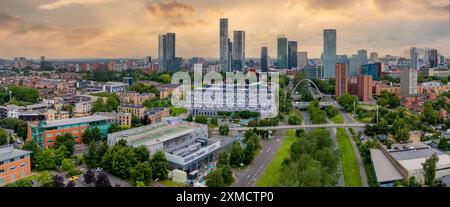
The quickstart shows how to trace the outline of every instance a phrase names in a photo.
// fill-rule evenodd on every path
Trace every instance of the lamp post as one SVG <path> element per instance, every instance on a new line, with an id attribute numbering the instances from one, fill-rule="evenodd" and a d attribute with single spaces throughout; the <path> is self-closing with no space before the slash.
<path id="1" fill-rule="evenodd" d="M 379 108 L 377 104 L 376 106 L 376 111 L 377 109 L 376 114 L 376 119 L 378 125 L 379 119 Z"/>

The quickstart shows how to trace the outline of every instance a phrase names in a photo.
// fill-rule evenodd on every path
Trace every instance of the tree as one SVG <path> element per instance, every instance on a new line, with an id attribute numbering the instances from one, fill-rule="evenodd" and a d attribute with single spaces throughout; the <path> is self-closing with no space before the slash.
<path id="1" fill-rule="evenodd" d="M 94 168 L 103 166 L 102 161 L 102 159 L 104 155 L 108 150 L 108 147 L 106 143 L 90 143 L 88 147 L 88 153 L 87 151 L 84 155 L 84 161 L 89 167 Z"/>
<path id="2" fill-rule="evenodd" d="M 55 150 L 55 162 L 56 166 L 61 166 L 63 161 L 66 157 L 68 153 L 67 148 L 63 145 L 60 146 L 60 147 Z"/>
<path id="3" fill-rule="evenodd" d="M 103 98 L 97 98 L 94 102 L 92 107 L 92 111 L 93 113 L 98 112 L 107 112 L 107 108 L 104 102 Z"/>
<path id="4" fill-rule="evenodd" d="M 449 144 L 447 138 L 444 137 L 440 139 L 438 146 L 438 148 L 444 151 L 447 151 L 449 147 Z"/>
<path id="5" fill-rule="evenodd" d="M 134 153 L 135 151 L 136 158 L 138 162 L 148 162 L 150 159 L 150 153 L 146 147 L 142 145 L 143 146 L 140 146 L 136 148 L 134 148 Z"/>
<path id="6" fill-rule="evenodd" d="M 163 83 L 170 83 L 171 81 L 171 76 L 168 74 L 161 74 L 160 77 L 160 81 Z"/>
<path id="7" fill-rule="evenodd" d="M 244 152 L 242 148 L 238 142 L 235 142 L 232 147 L 230 153 L 230 165 L 234 167 L 240 167 L 243 162 L 244 158 Z"/>
<path id="8" fill-rule="evenodd" d="M 195 117 L 195 122 L 198 123 L 202 124 L 206 124 L 208 123 L 208 119 L 207 117 L 203 115 L 200 115 Z"/>
<path id="9" fill-rule="evenodd" d="M 439 159 L 437 155 L 435 154 L 434 154 L 426 160 L 425 163 L 422 163 L 424 179 L 424 182 L 425 184 L 430 186 L 434 185 L 435 181 L 436 173 L 436 164 L 438 163 Z"/>
<path id="10" fill-rule="evenodd" d="M 56 187 L 62 187 L 66 186 L 64 184 L 64 179 L 63 177 L 58 175 L 54 175 L 53 178 L 53 186 Z"/>
<path id="11" fill-rule="evenodd" d="M 431 125 L 434 125 L 438 123 L 439 121 L 439 115 L 437 111 L 433 107 L 433 103 L 430 101 L 426 101 L 424 104 L 424 109 L 422 115 L 422 120 L 426 122 Z"/>
<path id="12" fill-rule="evenodd" d="M 99 172 L 96 178 L 95 185 L 95 187 L 112 187 L 112 186 L 108 177 L 104 172 Z"/>
<path id="13" fill-rule="evenodd" d="M 358 98 L 356 96 L 348 94 L 345 94 L 338 98 L 338 103 L 343 107 L 346 112 L 351 112 L 354 110 L 354 106 L 356 109 L 358 106 Z"/>
<path id="14" fill-rule="evenodd" d="M 76 185 L 77 184 L 73 181 L 69 181 L 66 186 L 67 187 L 75 187 Z"/>
<path id="15" fill-rule="evenodd" d="M 132 114 L 132 118 L 131 123 L 132 127 L 138 127 L 142 125 L 138 117 L 134 114 Z"/>
<path id="16" fill-rule="evenodd" d="M 44 150 L 39 150 L 35 156 L 35 165 L 38 170 L 46 170 L 55 169 L 56 165 L 55 160 L 56 157 L 53 149 L 46 149 Z"/>
<path id="17" fill-rule="evenodd" d="M 136 186 L 138 182 L 142 182 L 146 185 L 148 185 L 152 179 L 152 169 L 149 164 L 148 162 L 139 162 L 136 166 L 132 168 L 130 172 L 131 176 L 131 179 Z"/>
<path id="18" fill-rule="evenodd" d="M 405 142 L 409 140 L 409 130 L 404 128 L 398 130 L 395 137 L 396 141 L 404 143 Z"/>
<path id="19" fill-rule="evenodd" d="M 228 136 L 229 132 L 229 128 L 228 125 L 221 125 L 219 128 L 219 134 L 222 136 Z"/>
<path id="20" fill-rule="evenodd" d="M 193 116 L 190 114 L 189 114 L 186 120 L 186 121 L 191 122 L 193 121 Z"/>
<path id="21" fill-rule="evenodd" d="M 325 109 L 325 110 L 327 114 L 328 117 L 331 118 L 335 116 L 339 113 L 338 109 L 332 106 L 330 106 Z"/>
<path id="22" fill-rule="evenodd" d="M 9 143 L 9 137 L 6 131 L 2 129 L 0 129 L 0 146 L 5 145 Z"/>
<path id="23" fill-rule="evenodd" d="M 83 175 L 84 182 L 88 184 L 91 184 L 95 182 L 96 178 L 95 179 L 95 174 L 93 170 L 89 168 Z"/>
<path id="24" fill-rule="evenodd" d="M 288 121 L 289 125 L 301 125 L 302 123 L 302 119 L 297 115 L 291 115 L 288 117 Z"/>
<path id="25" fill-rule="evenodd" d="M 31 140 L 26 142 L 25 142 L 22 148 L 24 150 L 31 151 L 30 157 L 32 166 L 35 167 L 36 162 L 35 157 L 36 159 L 36 154 L 41 150 L 37 143 L 33 140 Z"/>
<path id="26" fill-rule="evenodd" d="M 109 172 L 122 178 L 130 178 L 130 170 L 137 164 L 136 155 L 133 148 L 123 145 L 119 142 L 118 142 L 106 152 L 102 158 L 102 162 L 104 166 Z"/>
<path id="27" fill-rule="evenodd" d="M 71 170 L 75 168 L 75 164 L 74 163 L 71 159 L 65 158 L 62 162 L 62 169 L 63 171 L 67 171 Z"/>
<path id="28" fill-rule="evenodd" d="M 226 166 L 221 167 L 222 171 L 222 175 L 224 183 L 226 186 L 230 186 L 234 181 L 234 176 L 233 178 L 231 167 L 228 165 L 224 165 Z"/>
<path id="29" fill-rule="evenodd" d="M 60 147 L 61 146 L 65 146 L 67 151 L 67 153 L 65 157 L 71 157 L 74 151 L 75 144 L 73 136 L 69 133 L 64 134 L 66 135 L 61 136 L 57 136 L 56 138 L 56 142 L 55 147 L 56 149 Z"/>
<path id="30" fill-rule="evenodd" d="M 160 151 L 159 151 L 153 155 L 150 161 L 150 165 L 152 170 L 152 178 L 162 180 L 166 180 L 168 176 L 168 170 L 169 164 L 164 154 L 164 152 Z"/>
<path id="31" fill-rule="evenodd" d="M 224 151 L 218 154 L 218 160 L 217 165 L 218 169 L 220 167 L 229 165 L 230 162 L 229 157 L 229 153 Z"/>
<path id="32" fill-rule="evenodd" d="M 209 187 L 226 187 L 223 177 L 222 169 L 221 168 L 217 168 L 216 170 L 210 173 L 206 176 L 206 185 Z"/>

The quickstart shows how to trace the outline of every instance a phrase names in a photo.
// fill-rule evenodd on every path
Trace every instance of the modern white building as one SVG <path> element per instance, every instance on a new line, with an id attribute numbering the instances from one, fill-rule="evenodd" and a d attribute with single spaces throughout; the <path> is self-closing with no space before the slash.
<path id="1" fill-rule="evenodd" d="M 177 169 L 189 172 L 193 171 L 206 164 L 213 161 L 215 153 L 221 148 L 221 141 L 208 138 L 208 129 L 206 125 L 183 121 L 179 118 L 173 117 L 165 119 L 161 122 L 115 133 L 108 134 L 107 144 L 111 146 L 121 140 L 125 140 L 129 146 L 137 147 L 144 146 L 150 151 L 150 154 L 154 154 L 159 151 L 163 151 L 172 169 Z"/>

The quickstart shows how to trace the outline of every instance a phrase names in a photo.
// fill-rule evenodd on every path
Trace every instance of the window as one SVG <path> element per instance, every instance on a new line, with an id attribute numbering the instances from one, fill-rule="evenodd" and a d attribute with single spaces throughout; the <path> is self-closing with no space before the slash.
<path id="1" fill-rule="evenodd" d="M 73 133 L 76 134 L 78 133 L 78 130 L 74 130 Z"/>
<path id="2" fill-rule="evenodd" d="M 24 154 L 23 156 L 20 156 L 20 159 L 24 159 L 25 158 Z"/>
<path id="3" fill-rule="evenodd" d="M 50 143 L 54 141 L 53 140 L 49 140 L 46 142 Z"/>
<path id="4" fill-rule="evenodd" d="M 0 185 L 4 184 L 5 182 L 5 178 L 0 178 Z"/>
<path id="5" fill-rule="evenodd" d="M 26 163 L 21 163 L 21 165 L 20 165 L 22 168 L 26 166 Z"/>
<path id="6" fill-rule="evenodd" d="M 23 171 L 21 173 L 21 178 L 25 178 L 26 177 L 26 173 L 27 172 Z"/>
<path id="7" fill-rule="evenodd" d="M 16 177 L 15 175 L 11 175 L 10 178 L 10 182 L 14 182 Z"/>
<path id="8" fill-rule="evenodd" d="M 62 133 L 58 132 L 57 131 L 56 136 L 60 136 L 61 134 Z"/>
<path id="9" fill-rule="evenodd" d="M 11 161 L 9 162 L 14 162 L 16 160 L 13 158 L 9 160 Z"/>
<path id="10" fill-rule="evenodd" d="M 48 132 L 47 137 L 52 137 L 52 135 L 53 134 L 49 133 Z"/>
<path id="11" fill-rule="evenodd" d="M 0 165 L 3 165 L 4 163 L 4 161 L 0 161 Z"/>
<path id="12" fill-rule="evenodd" d="M 16 166 L 13 166 L 9 169 L 11 170 L 15 170 L 16 168 Z"/>
<path id="13" fill-rule="evenodd" d="M 0 169 L 0 174 L 3 174 L 5 170 L 4 169 Z"/>

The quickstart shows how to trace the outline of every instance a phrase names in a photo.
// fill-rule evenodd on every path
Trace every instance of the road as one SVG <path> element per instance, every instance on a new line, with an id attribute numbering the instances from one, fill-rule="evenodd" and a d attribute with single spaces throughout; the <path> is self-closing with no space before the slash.
<path id="1" fill-rule="evenodd" d="M 294 125 L 281 125 L 277 126 L 259 127 L 239 127 L 231 128 L 228 130 L 233 131 L 245 131 L 250 130 L 256 128 L 260 130 L 279 130 L 284 129 L 282 130 L 290 129 L 294 129 L 321 128 L 330 128 L 334 127 L 341 128 L 363 128 L 367 125 L 366 124 L 360 123 L 353 123 L 335 124 L 330 123 L 326 124 L 322 124 Z M 213 129 L 213 131 L 218 131 L 218 129 Z"/>
<path id="2" fill-rule="evenodd" d="M 279 148 L 283 142 L 284 137 L 286 133 L 286 130 L 277 130 L 276 134 L 272 139 L 266 140 L 261 140 L 262 147 L 261 151 L 257 156 L 252 162 L 246 169 L 240 170 L 235 171 L 235 175 L 236 179 L 235 183 L 231 186 L 236 187 L 253 187 L 256 183 L 259 178 L 263 173 Z"/>
<path id="3" fill-rule="evenodd" d="M 359 150 L 356 143 L 353 139 L 351 134 L 348 127 L 347 129 L 346 127 L 346 132 L 350 139 L 351 144 L 356 157 L 360 173 L 362 184 L 363 187 L 369 187 L 367 175 L 365 169 L 364 163 Z M 339 107 L 339 110 L 341 114 L 344 118 L 345 119 L 345 123 L 358 123 L 357 121 L 353 119 L 353 117 L 348 114 L 348 113 L 344 111 L 342 107 Z M 359 129 L 357 129 L 353 128 L 353 130 L 356 132 L 354 133 L 358 133 Z"/>

